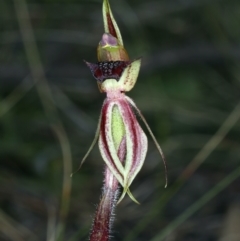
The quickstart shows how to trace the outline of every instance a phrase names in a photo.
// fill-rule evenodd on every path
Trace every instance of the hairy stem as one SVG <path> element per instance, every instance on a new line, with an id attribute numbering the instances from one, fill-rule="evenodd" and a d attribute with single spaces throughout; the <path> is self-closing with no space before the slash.
<path id="1" fill-rule="evenodd" d="M 94 220 L 91 234 L 90 235 L 90 241 L 109 241 L 110 239 L 111 228 L 114 220 L 114 212 L 115 208 L 118 198 L 118 182 L 114 176 L 108 168 L 109 167 L 106 167 L 104 184 L 102 197 L 98 206 L 97 209 Z"/>

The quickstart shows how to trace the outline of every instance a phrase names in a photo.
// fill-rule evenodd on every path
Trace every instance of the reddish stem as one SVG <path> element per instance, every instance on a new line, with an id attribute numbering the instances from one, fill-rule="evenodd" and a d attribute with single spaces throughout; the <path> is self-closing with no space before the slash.
<path id="1" fill-rule="evenodd" d="M 117 200 L 118 194 L 118 182 L 116 179 L 107 167 L 106 167 L 104 184 L 102 197 L 98 206 L 97 209 L 95 216 L 91 234 L 90 235 L 90 241 L 108 241 L 110 240 L 110 236 L 111 228 L 113 221 L 113 216 Z"/>

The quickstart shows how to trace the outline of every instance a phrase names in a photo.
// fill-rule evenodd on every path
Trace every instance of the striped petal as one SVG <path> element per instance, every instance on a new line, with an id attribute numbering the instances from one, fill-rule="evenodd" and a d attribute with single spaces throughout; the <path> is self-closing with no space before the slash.
<path id="1" fill-rule="evenodd" d="M 112 115 L 112 111 L 115 104 L 113 101 L 109 102 L 110 101 L 105 101 L 102 110 L 102 116 L 100 126 L 99 148 L 103 159 L 109 168 L 121 185 L 123 185 L 123 183 L 124 177 L 123 179 L 124 168 L 118 156 L 118 150 L 117 150 L 113 139 L 112 122 L 113 117 Z"/>
<path id="2" fill-rule="evenodd" d="M 124 187 L 123 185 L 124 190 L 122 195 L 119 200 L 119 203 L 126 193 L 127 192 L 132 199 L 136 202 L 136 201 L 133 197 L 129 191 L 129 187 L 136 176 L 141 169 L 145 159 L 147 151 L 148 143 L 147 138 L 145 134 L 141 128 L 131 107 L 126 99 L 120 101 L 119 109 L 123 117 L 124 124 L 126 131 L 126 156 L 124 170 L 125 168 L 124 179 Z"/>
<path id="3" fill-rule="evenodd" d="M 136 202 L 137 202 L 130 192 L 129 187 L 139 171 L 140 171 L 145 159 L 147 150 L 147 138 L 142 130 L 130 105 L 124 97 L 116 100 L 106 101 L 103 106 L 100 131 L 99 146 L 101 154 L 105 162 L 113 174 L 122 186 L 123 190 L 122 196 L 120 197 L 119 202 L 122 200 L 126 193 Z"/>

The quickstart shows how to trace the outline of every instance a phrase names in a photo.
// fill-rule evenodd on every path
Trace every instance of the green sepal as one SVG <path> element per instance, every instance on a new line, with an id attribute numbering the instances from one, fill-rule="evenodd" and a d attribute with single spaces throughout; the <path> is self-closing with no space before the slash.
<path id="1" fill-rule="evenodd" d="M 116 38 L 117 38 L 119 44 L 123 46 L 123 42 L 121 34 L 117 24 L 114 18 L 111 10 L 110 5 L 108 0 L 104 0 L 103 3 L 103 15 L 104 27 L 105 33 L 109 33 Z"/>

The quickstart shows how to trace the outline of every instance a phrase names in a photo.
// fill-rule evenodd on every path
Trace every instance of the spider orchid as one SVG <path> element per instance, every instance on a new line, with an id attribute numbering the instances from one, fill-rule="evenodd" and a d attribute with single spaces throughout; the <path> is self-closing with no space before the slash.
<path id="1" fill-rule="evenodd" d="M 161 148 L 142 114 L 133 101 L 124 93 L 131 90 L 134 86 L 137 80 L 141 65 L 141 59 L 130 60 L 123 44 L 121 34 L 111 11 L 108 0 L 104 0 L 103 5 L 103 15 L 105 32 L 102 37 L 97 49 L 98 63 L 92 63 L 86 62 L 97 82 L 100 92 L 106 93 L 106 98 L 103 104 L 97 130 L 93 142 L 81 163 L 79 169 L 98 140 L 99 147 L 101 155 L 109 170 L 106 173 L 105 182 L 113 175 L 123 188 L 122 194 L 118 201 L 118 203 L 122 200 L 127 193 L 133 201 L 138 202 L 131 193 L 129 188 L 134 179 L 142 167 L 147 153 L 148 141 L 146 136 L 139 124 L 134 111 L 138 114 L 146 126 L 163 160 L 166 174 L 166 162 Z M 167 184 L 167 175 L 166 178 L 166 186 Z"/>

